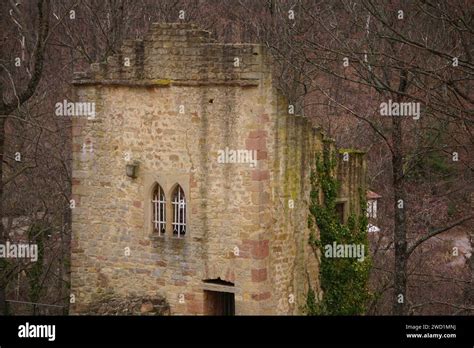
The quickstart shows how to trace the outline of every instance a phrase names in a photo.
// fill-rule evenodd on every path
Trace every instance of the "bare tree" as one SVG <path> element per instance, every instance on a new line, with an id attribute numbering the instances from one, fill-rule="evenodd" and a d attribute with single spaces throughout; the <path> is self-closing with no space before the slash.
<path id="1" fill-rule="evenodd" d="M 43 71 L 44 58 L 45 47 L 49 31 L 49 1 L 45 0 L 39 0 L 37 6 L 37 26 L 34 32 L 28 31 L 28 19 L 23 11 L 21 3 L 11 4 L 13 5 L 9 12 L 11 19 L 18 28 L 22 45 L 29 45 L 33 47 L 31 58 L 26 69 L 28 73 L 28 78 L 21 88 L 18 84 L 18 81 L 15 81 L 9 68 L 4 60 L 2 65 L 2 69 L 7 78 L 0 79 L 0 94 L 2 97 L 0 101 L 0 223 L 0 243 L 5 241 L 3 222 L 3 203 L 4 187 L 16 176 L 20 174 L 18 172 L 7 178 L 3 177 L 3 168 L 5 161 L 5 125 L 9 116 L 16 111 L 33 96 L 40 82 Z M 6 309 L 5 302 L 5 287 L 14 270 L 9 270 L 7 261 L 3 260 L 2 273 L 5 272 L 0 283 L 0 311 L 5 313 Z M 6 82 L 10 85 L 8 89 L 6 87 Z"/>

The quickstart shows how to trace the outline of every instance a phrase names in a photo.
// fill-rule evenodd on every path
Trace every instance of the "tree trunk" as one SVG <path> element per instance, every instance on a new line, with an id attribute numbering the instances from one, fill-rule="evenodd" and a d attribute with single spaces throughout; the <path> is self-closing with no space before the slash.
<path id="1" fill-rule="evenodd" d="M 398 116 L 392 116 L 392 145 L 393 149 L 392 158 L 392 166 L 394 197 L 394 233 L 395 255 L 394 280 L 394 292 L 393 315 L 407 315 L 406 297 L 407 289 L 407 262 L 408 258 L 407 249 L 406 212 L 406 205 L 404 185 L 403 158 L 403 140 L 402 119 Z M 405 68 L 400 71 L 400 80 L 398 88 L 399 95 L 394 100 L 399 103 L 404 99 L 400 96 L 406 92 L 408 85 L 407 81 L 408 73 Z"/>
<path id="2" fill-rule="evenodd" d="M 474 232 L 471 228 L 469 234 L 471 249 L 471 255 L 468 261 L 468 268 L 470 272 L 470 277 L 469 281 L 466 285 L 464 293 L 465 301 L 467 307 L 474 308 Z M 474 209 L 474 192 L 471 195 L 471 208 Z M 472 314 L 468 312 L 464 314 L 470 315 L 468 314 Z"/>
<path id="3" fill-rule="evenodd" d="M 3 222 L 4 215 L 3 210 L 3 199 L 1 199 L 3 196 L 3 166 L 4 154 L 5 132 L 5 121 L 6 119 L 1 109 L 0 110 L 0 244 L 5 244 L 6 240 Z M 4 259 L 0 260 L 0 273 L 1 277 L 0 282 L 0 314 L 7 315 L 6 292 L 7 280 L 4 274 L 7 270 L 8 261 L 5 257 Z M 1 87 L 0 92 L 1 94 Z"/>
<path id="4" fill-rule="evenodd" d="M 407 247 L 405 201 L 405 195 L 402 176 L 403 174 L 403 157 L 401 151 L 401 130 L 400 119 L 396 118 L 397 127 L 394 131 L 393 137 L 394 141 L 394 154 L 392 158 L 394 194 L 394 207 L 395 211 L 394 228 L 395 260 L 394 283 L 394 293 L 395 297 L 393 305 L 393 315 L 406 315 L 407 267 Z"/>

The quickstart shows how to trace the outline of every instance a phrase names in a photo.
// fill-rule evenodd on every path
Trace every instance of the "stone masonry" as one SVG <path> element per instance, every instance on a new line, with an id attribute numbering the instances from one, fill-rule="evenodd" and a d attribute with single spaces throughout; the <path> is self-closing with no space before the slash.
<path id="1" fill-rule="evenodd" d="M 223 44 L 214 42 L 208 33 L 189 24 L 153 24 L 145 39 L 125 41 L 120 53 L 108 58 L 107 62 L 92 65 L 89 71 L 76 74 L 74 81 L 77 102 L 95 102 L 96 114 L 93 118 L 74 117 L 73 122 L 73 194 L 71 292 L 76 297 L 71 312 L 78 314 L 85 313 L 104 296 L 146 298 L 163 296 L 169 304 L 171 314 L 210 314 L 209 291 L 232 293 L 235 297 L 235 315 L 301 314 L 309 286 L 319 293 L 318 258 L 309 247 L 308 210 L 311 162 L 324 146 L 334 146 L 306 117 L 288 114 L 288 103 L 277 90 L 271 73 L 272 61 L 263 46 L 250 44 Z M 156 183 L 161 186 L 169 203 L 177 184 L 184 190 L 186 205 L 187 233 L 179 238 L 167 232 L 159 236 L 152 228 L 152 195 Z M 351 156 L 349 163 L 341 162 L 337 172 L 341 179 L 348 177 L 341 190 L 350 210 L 357 206 L 356 187 L 365 185 L 365 168 L 362 155 Z M 227 148 L 257 151 L 257 164 L 254 168 L 247 163 L 218 163 L 218 152 Z M 138 171 L 135 178 L 126 175 L 126 164 L 138 164 Z M 173 214 L 168 202 L 168 225 Z"/>

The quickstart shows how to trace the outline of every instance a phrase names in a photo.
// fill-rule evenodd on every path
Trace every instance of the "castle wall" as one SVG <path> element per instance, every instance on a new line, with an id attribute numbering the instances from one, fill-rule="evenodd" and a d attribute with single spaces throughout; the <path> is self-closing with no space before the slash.
<path id="1" fill-rule="evenodd" d="M 352 214 L 359 215 L 361 212 L 361 193 L 363 198 L 365 201 L 366 189 L 366 165 L 363 152 L 352 149 L 340 149 L 338 152 L 338 159 L 336 171 L 336 177 L 339 183 L 338 201 L 345 203 L 345 218 Z"/>
<path id="2" fill-rule="evenodd" d="M 309 245 L 308 213 L 311 165 L 314 161 L 315 153 L 321 150 L 321 133 L 312 127 L 311 123 L 306 117 L 288 114 L 288 104 L 284 97 L 278 96 L 276 104 L 276 116 L 274 120 L 275 138 L 275 159 L 273 163 L 272 180 L 272 198 L 274 222 L 273 226 L 270 257 L 271 271 L 274 299 L 278 313 L 285 314 L 300 314 L 306 299 L 306 294 L 309 285 L 317 289 L 319 285 L 318 280 L 318 262 Z"/>
<path id="3" fill-rule="evenodd" d="M 217 279 L 234 283 L 237 314 L 271 313 L 274 309 L 268 304 L 269 280 L 262 271 L 268 268 L 269 240 L 271 236 L 269 170 L 268 136 L 272 132 L 270 118 L 272 112 L 270 80 L 265 68 L 257 66 L 259 55 L 258 47 L 217 45 L 220 55 L 216 62 L 216 55 L 202 56 L 202 46 L 193 53 L 192 48 L 197 40 L 195 35 L 184 35 L 190 41 L 181 41 L 183 34 L 179 27 L 166 29 L 160 26 L 153 34 L 160 38 L 159 45 L 145 45 L 142 69 L 136 69 L 133 63 L 139 60 L 126 47 L 120 57 L 110 58 L 107 65 L 95 66 L 91 76 L 81 76 L 76 82 L 79 101 L 96 101 L 97 116 L 94 120 L 74 120 L 73 195 L 78 204 L 73 211 L 73 226 L 72 291 L 76 297 L 76 311 L 80 312 L 101 293 L 142 293 L 146 295 L 161 294 L 169 300 L 172 313 L 200 314 L 204 312 L 203 279 Z M 162 186 L 169 201 L 174 185 L 180 184 L 187 197 L 188 230 L 184 238 L 176 238 L 168 233 L 160 237 L 152 233 L 151 218 L 151 194 L 155 182 Z M 218 151 L 226 148 L 257 150 L 257 168 L 250 167 L 248 163 L 234 164 L 217 163 Z M 131 161 L 139 161 L 139 171 L 136 180 L 125 176 L 125 165 Z M 251 58 L 258 80 L 240 80 Z M 124 56 L 131 56 L 132 69 L 128 71 L 118 63 Z M 241 59 L 244 69 L 234 69 L 234 56 Z M 187 49 L 186 54 L 180 57 L 181 49 Z"/>
<path id="4" fill-rule="evenodd" d="M 186 24 L 155 24 L 144 40 L 126 41 L 122 50 L 105 63 L 93 64 L 89 72 L 78 74 L 74 82 L 78 101 L 95 102 L 96 114 L 94 119 L 74 118 L 73 123 L 73 198 L 76 204 L 72 214 L 72 238 L 71 291 L 76 300 L 72 308 L 73 313 L 86 313 L 90 304 L 111 293 L 121 296 L 165 296 L 172 314 L 206 314 L 210 309 L 205 306 L 206 290 L 221 290 L 235 293 L 236 314 L 300 314 L 308 287 L 318 290 L 318 261 L 308 243 L 309 231 L 307 225 L 311 165 L 315 152 L 321 151 L 323 137 L 306 118 L 288 114 L 288 105 L 275 89 L 270 70 L 271 60 L 260 45 L 213 43 L 207 32 Z M 161 184 L 168 202 L 177 184 L 183 188 L 187 205 L 187 232 L 183 238 L 177 238 L 169 231 L 161 236 L 152 230 L 152 194 L 155 183 Z M 248 163 L 218 163 L 219 151 L 227 149 L 257 151 L 257 166 L 253 167 Z M 126 165 L 136 161 L 138 165 L 137 178 L 126 176 Z M 211 279 L 226 285 L 205 283 Z"/>

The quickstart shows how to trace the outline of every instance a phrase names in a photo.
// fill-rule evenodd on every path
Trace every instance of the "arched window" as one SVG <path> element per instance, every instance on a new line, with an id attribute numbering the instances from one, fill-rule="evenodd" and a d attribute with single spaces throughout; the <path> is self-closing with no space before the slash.
<path id="1" fill-rule="evenodd" d="M 152 203 L 153 211 L 153 222 L 154 232 L 156 232 L 160 235 L 165 232 L 166 228 L 166 201 L 164 192 L 160 185 L 157 184 L 154 190 L 153 195 Z"/>
<path id="2" fill-rule="evenodd" d="M 172 224 L 173 230 L 173 234 L 179 237 L 185 235 L 186 231 L 186 201 L 183 189 L 178 185 L 175 189 L 173 193 L 172 203 L 173 209 L 173 220 Z"/>

